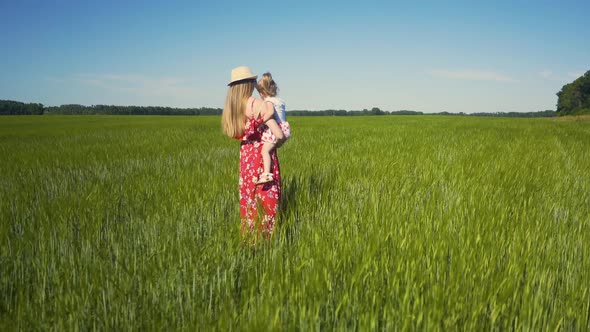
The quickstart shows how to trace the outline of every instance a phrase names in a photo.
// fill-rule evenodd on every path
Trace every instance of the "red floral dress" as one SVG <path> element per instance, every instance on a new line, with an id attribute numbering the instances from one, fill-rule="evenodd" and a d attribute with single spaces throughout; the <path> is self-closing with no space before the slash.
<path id="1" fill-rule="evenodd" d="M 263 143 L 261 140 L 262 134 L 267 127 L 262 124 L 264 119 L 260 118 L 249 118 L 246 123 L 244 136 L 241 138 L 240 157 L 240 172 L 239 179 L 240 199 L 241 231 L 243 235 L 249 231 L 257 234 L 261 233 L 266 236 L 270 236 L 274 229 L 277 214 L 281 195 L 281 187 L 280 168 L 275 148 L 272 150 L 271 155 L 273 181 L 262 184 L 256 184 L 258 177 L 263 171 L 263 163 L 261 153 Z M 263 211 L 258 211 L 258 207 L 262 207 Z"/>

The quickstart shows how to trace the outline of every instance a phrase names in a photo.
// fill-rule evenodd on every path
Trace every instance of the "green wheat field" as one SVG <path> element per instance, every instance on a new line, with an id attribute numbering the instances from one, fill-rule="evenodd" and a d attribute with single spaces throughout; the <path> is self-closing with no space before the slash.
<path id="1" fill-rule="evenodd" d="M 420 116 L 331 117 L 290 117 L 294 136 L 279 151 L 283 183 L 282 213 L 272 241 L 245 247 L 239 233 L 238 174 L 239 143 L 221 135 L 220 117 L 112 116 L 17 116 L 0 118 L 0 330 L 141 330 L 278 330 L 469 330 L 590 330 L 590 120 L 579 120 Z"/>

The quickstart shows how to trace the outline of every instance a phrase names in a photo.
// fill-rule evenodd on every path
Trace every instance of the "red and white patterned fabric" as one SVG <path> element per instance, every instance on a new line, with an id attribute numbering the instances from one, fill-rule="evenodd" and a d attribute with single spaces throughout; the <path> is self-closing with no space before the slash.
<path id="1" fill-rule="evenodd" d="M 277 140 L 275 136 L 271 131 L 271 130 L 267 128 L 267 129 L 263 131 L 262 137 L 262 141 L 265 142 L 269 142 L 273 144 L 277 144 Z M 291 130 L 290 126 L 288 122 L 281 122 L 280 121 L 279 126 L 285 137 L 285 139 L 288 139 L 291 135 Z"/>
<path id="2" fill-rule="evenodd" d="M 273 181 L 262 184 L 256 184 L 258 177 L 263 171 L 263 163 L 261 155 L 261 150 L 263 146 L 262 135 L 267 126 L 263 124 L 263 119 L 259 117 L 258 119 L 251 118 L 247 120 L 244 136 L 241 138 L 240 157 L 240 170 L 239 181 L 240 199 L 241 231 L 243 235 L 253 231 L 256 234 L 262 234 L 268 237 L 273 233 L 281 195 L 281 183 L 279 161 L 276 153 L 276 149 L 271 150 L 271 154 Z M 257 209 L 261 207 L 263 211 Z"/>

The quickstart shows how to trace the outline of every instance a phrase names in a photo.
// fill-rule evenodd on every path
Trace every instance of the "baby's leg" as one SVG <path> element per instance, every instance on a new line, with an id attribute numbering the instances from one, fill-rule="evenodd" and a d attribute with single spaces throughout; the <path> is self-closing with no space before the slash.
<path id="1" fill-rule="evenodd" d="M 265 141 L 261 150 L 261 154 L 263 159 L 263 164 L 264 168 L 263 172 L 266 173 L 270 173 L 271 171 L 271 159 L 270 152 L 275 148 L 275 144 L 270 142 Z"/>

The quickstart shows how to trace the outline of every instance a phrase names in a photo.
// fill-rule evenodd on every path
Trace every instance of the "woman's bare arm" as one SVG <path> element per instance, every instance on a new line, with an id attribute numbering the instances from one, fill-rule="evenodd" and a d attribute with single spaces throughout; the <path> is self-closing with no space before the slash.
<path id="1" fill-rule="evenodd" d="M 274 106 L 269 102 L 263 102 L 263 106 L 262 110 L 261 115 L 266 125 L 267 125 L 278 141 L 282 141 L 284 139 L 284 135 L 278 124 L 274 119 L 274 111 L 275 113 Z"/>

